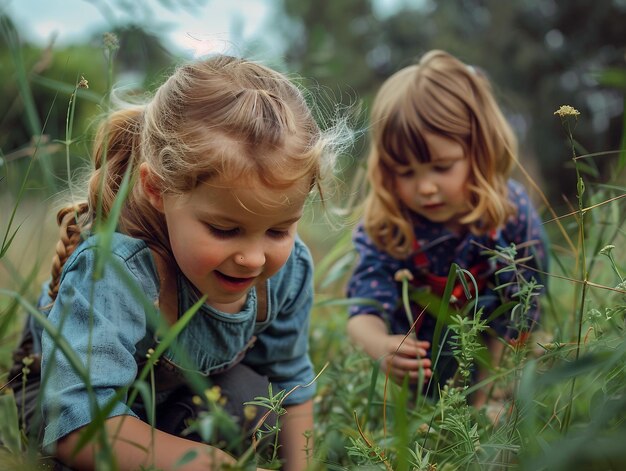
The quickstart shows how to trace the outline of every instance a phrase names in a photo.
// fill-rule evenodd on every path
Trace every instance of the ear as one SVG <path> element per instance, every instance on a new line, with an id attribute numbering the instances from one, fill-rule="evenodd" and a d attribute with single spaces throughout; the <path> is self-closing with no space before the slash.
<path id="1" fill-rule="evenodd" d="M 140 183 L 143 191 L 151 205 L 158 211 L 162 213 L 164 210 L 163 195 L 156 185 L 156 179 L 149 166 L 145 161 L 140 166 Z"/>

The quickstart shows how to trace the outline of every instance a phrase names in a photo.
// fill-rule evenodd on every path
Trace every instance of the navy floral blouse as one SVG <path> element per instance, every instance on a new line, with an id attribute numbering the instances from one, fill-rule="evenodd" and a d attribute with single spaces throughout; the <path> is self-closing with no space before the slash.
<path id="1" fill-rule="evenodd" d="M 520 282 L 514 283 L 516 276 L 522 276 L 527 280 L 534 278 L 538 284 L 546 284 L 542 272 L 547 271 L 547 242 L 542 223 L 523 186 L 512 179 L 508 184 L 509 198 L 517 208 L 517 213 L 501 229 L 490 234 L 479 236 L 469 233 L 458 235 L 450 231 L 441 224 L 432 222 L 415 214 L 413 219 L 416 242 L 413 253 L 403 260 L 399 260 L 378 249 L 361 224 L 357 226 L 353 235 L 353 242 L 358 255 L 358 260 L 347 286 L 348 297 L 356 301 L 349 308 L 349 316 L 368 314 L 380 316 L 388 323 L 390 334 L 406 334 L 410 326 L 402 306 L 401 291 L 401 282 L 395 280 L 396 273 L 404 268 L 413 275 L 412 284 L 418 289 L 425 289 L 441 295 L 452 264 L 455 263 L 474 274 L 478 285 L 478 306 L 483 308 L 482 315 L 485 319 L 501 304 L 519 299 L 514 294 L 519 291 Z M 539 320 L 539 308 L 535 295 L 522 319 L 513 320 L 514 309 L 492 320 L 489 325 L 500 335 L 510 339 L 516 337 L 521 321 L 529 328 Z M 483 252 L 487 249 L 495 249 L 499 247 L 511 247 L 511 243 L 516 245 L 516 260 L 527 259 L 522 262 L 527 268 L 518 266 L 516 271 L 495 273 L 507 265 L 501 260 Z M 431 341 L 436 319 L 431 315 L 425 315 L 416 326 L 418 338 Z M 454 292 L 455 299 L 466 298 L 458 285 Z M 508 284 L 505 289 L 494 290 L 494 287 Z M 373 300 L 377 303 L 368 303 L 363 300 Z M 546 288 L 538 288 L 538 293 Z"/>

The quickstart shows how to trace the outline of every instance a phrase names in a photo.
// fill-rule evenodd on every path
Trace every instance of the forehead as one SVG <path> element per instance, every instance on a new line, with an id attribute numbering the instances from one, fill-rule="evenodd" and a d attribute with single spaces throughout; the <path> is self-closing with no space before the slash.
<path id="1" fill-rule="evenodd" d="M 432 133 L 423 133 L 423 137 L 429 152 L 432 161 L 440 160 L 455 159 L 464 156 L 465 152 L 463 146 L 456 140 L 442 134 Z"/>
<path id="2" fill-rule="evenodd" d="M 279 217 L 283 215 L 289 216 L 301 212 L 308 193 L 309 187 L 307 181 L 299 181 L 285 188 L 275 188 L 264 184 L 258 179 L 245 179 L 234 180 L 221 177 L 216 177 L 208 181 L 200 184 L 191 193 L 191 200 L 200 210 L 218 213 L 225 216 L 248 215 L 267 217 Z"/>
<path id="3" fill-rule="evenodd" d="M 211 130 L 209 139 L 205 138 L 197 155 L 198 167 L 193 184 L 207 183 L 217 187 L 221 186 L 233 188 L 239 185 L 245 188 L 262 185 L 272 188 L 288 188 L 298 184 L 299 180 L 305 180 L 310 186 L 317 173 L 315 162 L 319 156 L 315 153 L 303 151 L 302 144 L 297 137 L 288 136 L 281 145 L 273 145 L 266 143 L 251 144 L 245 136 L 239 136 L 218 131 Z"/>
<path id="4" fill-rule="evenodd" d="M 392 167 L 397 166 L 410 166 L 448 161 L 463 159 L 466 157 L 465 147 L 455 139 L 439 133 L 423 132 L 413 138 L 416 145 L 403 149 L 403 151 L 390 154 Z"/>

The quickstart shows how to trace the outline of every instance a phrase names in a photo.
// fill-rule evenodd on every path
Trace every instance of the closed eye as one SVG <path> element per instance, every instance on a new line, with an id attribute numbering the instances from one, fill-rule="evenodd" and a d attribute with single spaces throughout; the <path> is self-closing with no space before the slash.
<path id="1" fill-rule="evenodd" d="M 415 172 L 413 168 L 409 167 L 396 167 L 394 170 L 395 174 L 400 178 L 409 178 L 413 176 Z"/>
<path id="2" fill-rule="evenodd" d="M 267 232 L 269 236 L 276 239 L 280 239 L 288 237 L 290 234 L 288 230 L 282 229 L 271 229 L 267 231 Z"/>
<path id="3" fill-rule="evenodd" d="M 241 231 L 237 228 L 228 229 L 217 227 L 209 224 L 205 224 L 213 236 L 224 239 L 233 237 L 237 236 Z"/>
<path id="4" fill-rule="evenodd" d="M 454 164 L 450 164 L 448 165 L 436 165 L 433 167 L 435 171 L 440 173 L 444 173 L 452 169 L 453 165 Z"/>

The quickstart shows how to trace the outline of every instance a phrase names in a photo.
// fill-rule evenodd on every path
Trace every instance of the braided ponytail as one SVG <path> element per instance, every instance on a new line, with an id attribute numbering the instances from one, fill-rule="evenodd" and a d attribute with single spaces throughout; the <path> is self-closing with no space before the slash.
<path id="1" fill-rule="evenodd" d="M 57 215 L 57 223 L 59 226 L 59 240 L 56 246 L 56 252 L 52 259 L 51 280 L 49 284 L 48 294 L 53 302 L 57 296 L 62 269 L 65 263 L 77 247 L 81 240 L 81 235 L 87 214 L 88 210 L 88 203 L 81 203 L 76 205 L 66 207 L 60 210 Z"/>

